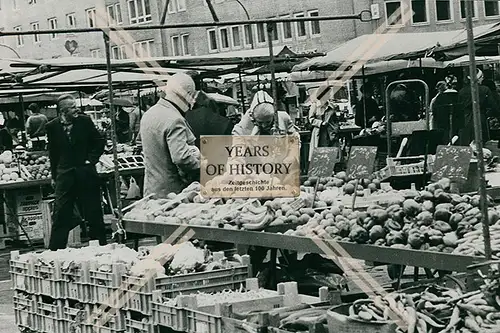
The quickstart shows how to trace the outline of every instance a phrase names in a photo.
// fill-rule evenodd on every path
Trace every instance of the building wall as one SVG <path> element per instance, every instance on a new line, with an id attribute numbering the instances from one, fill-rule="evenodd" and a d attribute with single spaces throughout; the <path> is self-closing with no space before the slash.
<path id="1" fill-rule="evenodd" d="M 292 16 L 299 13 L 309 16 L 312 11 L 316 11 L 320 16 L 335 15 L 346 15 L 369 9 L 370 0 L 313 0 L 309 1 L 297 0 L 239 0 L 247 10 L 251 19 L 257 19 L 275 17 L 288 15 Z M 292 38 L 285 40 L 282 24 L 278 26 L 278 40 L 274 44 L 282 46 L 286 45 L 294 51 L 299 52 L 316 50 L 320 52 L 328 51 L 338 44 L 362 34 L 371 32 L 371 25 L 367 23 L 362 23 L 355 20 L 344 20 L 340 21 L 320 21 L 320 34 L 313 35 L 310 22 L 306 22 L 306 35 L 299 37 L 297 33 L 300 29 L 297 23 L 292 23 Z M 190 28 L 164 31 L 164 47 L 167 55 L 174 55 L 171 37 L 189 35 L 188 53 L 192 55 L 203 55 L 222 52 L 243 50 L 252 48 L 250 44 L 244 46 L 230 45 L 228 49 L 221 46 L 222 39 L 221 28 L 216 29 L 216 36 L 218 45 L 217 49 L 211 50 L 208 43 L 207 28 Z M 212 22 L 212 17 L 204 0 L 186 0 L 186 9 L 180 11 L 176 8 L 181 1 L 181 10 L 183 0 L 175 0 L 171 0 L 173 10 L 168 13 L 166 23 L 175 24 L 186 22 Z M 236 0 L 211 0 L 220 21 L 246 20 L 247 18 L 244 10 Z M 267 42 L 259 43 L 257 37 L 257 26 L 253 25 L 254 48 L 267 48 Z M 239 29 L 240 40 L 244 41 L 243 23 Z M 163 8 L 166 0 L 160 0 Z M 228 39 L 233 39 L 230 31 Z"/>
<path id="2" fill-rule="evenodd" d="M 40 29 L 50 29 L 48 20 L 54 17 L 57 21 L 57 28 L 71 28 L 67 21 L 67 15 L 73 13 L 76 20 L 76 28 L 89 27 L 86 9 L 96 8 L 96 14 L 95 21 L 98 26 L 106 26 L 108 22 L 107 6 L 119 3 L 121 8 L 122 25 L 131 25 L 129 13 L 128 0 L 36 0 L 36 3 L 30 3 L 31 0 L 17 0 L 17 8 L 13 8 L 13 0 L 0 0 L 2 4 L 0 12 L 0 28 L 11 31 L 20 26 L 23 31 L 32 30 L 31 24 L 37 22 Z M 2 42 L 16 50 L 22 58 L 41 59 L 71 56 L 65 45 L 74 41 L 78 42 L 78 47 L 73 56 L 92 57 L 104 57 L 104 43 L 102 33 L 80 33 L 76 34 L 59 34 L 55 39 L 48 35 L 39 35 L 39 41 L 32 35 L 22 36 L 22 45 L 18 45 L 18 38 L 12 36 L 4 37 Z M 157 30 L 139 31 L 112 33 L 111 38 L 111 44 L 120 46 L 129 51 L 129 57 L 133 57 L 133 44 L 137 42 L 154 41 L 150 46 L 152 56 L 162 56 L 161 33 Z M 152 0 L 150 7 L 151 17 L 149 21 L 136 24 L 157 24 L 159 19 L 158 7 L 155 0 Z M 0 47 L 1 56 L 13 57 L 11 51 L 4 47 Z"/>
<path id="3" fill-rule="evenodd" d="M 410 7 L 405 20 L 407 25 L 401 26 L 397 26 L 399 32 L 426 32 L 456 30 L 465 28 L 465 19 L 462 17 L 465 12 L 465 6 L 462 11 L 461 5 L 462 1 L 456 0 L 419 0 L 415 1 L 403 0 L 372 0 L 373 4 L 378 5 L 381 18 L 374 22 L 374 29 L 380 28 L 381 30 L 388 26 L 387 18 L 390 13 L 390 6 L 397 6 L 401 3 L 405 3 Z M 481 25 L 497 23 L 500 19 L 500 1 L 482 0 L 474 0 L 475 11 L 476 15 L 474 21 L 474 25 Z M 416 11 L 418 16 L 412 16 L 411 11 Z M 426 18 L 425 22 L 414 22 L 415 17 L 417 21 L 422 21 Z M 446 15 L 448 7 L 450 15 Z M 442 10 L 437 10 L 439 5 Z M 425 13 L 423 17 L 421 13 Z M 485 1 L 488 3 L 486 6 Z"/>

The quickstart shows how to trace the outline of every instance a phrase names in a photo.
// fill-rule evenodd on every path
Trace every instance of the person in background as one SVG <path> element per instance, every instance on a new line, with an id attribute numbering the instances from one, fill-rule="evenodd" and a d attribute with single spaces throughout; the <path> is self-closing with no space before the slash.
<path id="1" fill-rule="evenodd" d="M 138 106 L 129 114 L 130 120 L 129 119 L 130 123 L 131 143 L 135 144 L 136 141 L 140 131 L 140 123 L 143 115 L 151 106 L 149 103 L 149 99 L 144 96 L 142 96 L 140 100 L 139 106 Z"/>
<path id="2" fill-rule="evenodd" d="M 360 89 L 362 96 L 356 104 L 355 107 L 355 124 L 362 128 L 371 128 L 374 122 L 381 120 L 383 116 L 375 99 L 373 96 L 373 92 L 371 88 L 363 86 Z"/>
<path id="3" fill-rule="evenodd" d="M 32 114 L 28 119 L 26 123 L 26 131 L 28 136 L 31 140 L 34 150 L 41 151 L 45 149 L 46 143 L 46 126 L 48 122 L 48 118 L 44 114 L 40 113 L 40 109 L 38 105 L 32 102 L 28 107 Z"/>
<path id="4" fill-rule="evenodd" d="M 436 100 L 446 89 L 446 82 L 444 81 L 439 81 L 436 85 L 435 89 L 436 91 L 436 95 L 430 102 L 429 108 L 430 112 L 430 120 L 431 128 L 432 128 L 434 121 L 433 122 L 434 112 L 434 104 Z"/>
<path id="5" fill-rule="evenodd" d="M 328 147 L 333 146 L 336 134 L 338 133 L 339 127 L 339 120 L 336 114 L 335 107 L 330 101 L 324 102 L 320 100 L 316 100 L 311 106 L 309 114 L 309 121 L 313 128 L 311 134 L 311 140 L 309 148 L 309 161 L 311 161 L 316 147 Z"/>
<path id="6" fill-rule="evenodd" d="M 195 105 L 192 110 L 186 112 L 185 117 L 192 130 L 194 135 L 196 138 L 195 145 L 200 149 L 200 137 L 207 135 L 231 135 L 233 129 L 233 125 L 229 119 L 220 113 L 215 102 L 208 97 L 204 92 L 200 92 Z"/>
<path id="7" fill-rule="evenodd" d="M 470 83 L 468 83 L 458 92 L 458 99 L 459 109 L 463 117 L 463 126 L 459 136 L 459 140 L 460 144 L 466 146 L 471 144 L 475 140 L 474 129 L 474 118 L 472 108 L 472 95 Z M 490 117 L 498 117 L 499 111 L 499 107 L 496 103 L 492 93 L 489 88 L 483 85 L 484 75 L 482 71 L 478 69 L 477 74 L 477 78 L 479 85 L 479 102 L 481 122 L 483 144 L 490 140 L 489 129 L 487 118 Z"/>
<path id="8" fill-rule="evenodd" d="M 171 193 L 180 193 L 190 182 L 194 175 L 199 175 L 200 163 L 200 151 L 194 144 L 196 139 L 185 117 L 185 113 L 193 107 L 196 101 L 198 93 L 192 78 L 184 73 L 177 73 L 170 77 L 166 85 L 162 88 L 165 94 L 156 104 L 143 115 L 140 127 L 140 134 L 145 164 L 144 197 L 153 194 L 158 198 L 166 198 Z"/>
<path id="9" fill-rule="evenodd" d="M 0 112 L 0 151 L 12 150 L 13 148 L 13 139 L 5 125 L 5 120 L 4 116 Z"/>
<path id="10" fill-rule="evenodd" d="M 86 116 L 79 116 L 74 97 L 70 95 L 62 95 L 57 102 L 57 109 L 59 117 L 49 122 L 46 127 L 48 139 L 48 146 L 53 185 L 55 189 L 55 203 L 49 248 L 54 251 L 66 247 L 69 233 L 76 225 L 74 215 L 75 204 L 83 208 L 82 214 L 89 226 L 89 237 L 99 241 L 100 245 L 106 245 L 106 236 L 101 203 L 101 182 L 96 170 L 96 165 L 104 151 L 105 142 L 90 118 Z"/>
<path id="11" fill-rule="evenodd" d="M 254 109 L 257 105 L 263 101 L 267 101 L 267 103 L 273 103 L 273 99 L 265 90 L 259 90 L 255 92 L 253 98 L 249 108 L 246 113 L 242 116 L 240 120 L 234 127 L 232 133 L 233 135 L 240 136 L 251 135 L 255 125 L 252 119 L 251 115 Z"/>
<path id="12" fill-rule="evenodd" d="M 433 100 L 431 104 L 432 120 L 432 128 L 438 130 L 442 130 L 447 142 L 450 142 L 454 135 L 458 135 L 459 129 L 463 128 L 463 120 L 458 111 L 458 93 L 457 89 L 458 79 L 453 75 L 448 75 L 445 79 L 444 84 L 444 88 Z"/>
<path id="13" fill-rule="evenodd" d="M 123 107 L 119 106 L 115 106 L 116 110 L 116 130 L 117 142 L 120 143 L 126 143 L 130 142 L 130 118 L 129 113 L 124 110 Z"/>
<path id="14" fill-rule="evenodd" d="M 397 122 L 414 121 L 418 121 L 420 116 L 420 106 L 418 98 L 414 90 L 410 88 L 408 84 L 404 83 L 400 83 L 390 92 L 390 96 L 389 100 L 391 116 L 392 121 Z"/>

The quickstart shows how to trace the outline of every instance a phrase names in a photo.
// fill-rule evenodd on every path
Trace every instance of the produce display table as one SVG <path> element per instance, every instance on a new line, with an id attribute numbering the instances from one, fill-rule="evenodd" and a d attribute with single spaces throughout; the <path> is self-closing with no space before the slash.
<path id="1" fill-rule="evenodd" d="M 340 245 L 345 253 L 350 257 L 367 261 L 427 268 L 455 272 L 466 272 L 468 266 L 485 261 L 482 257 L 473 257 L 442 253 L 376 246 L 372 245 L 362 245 L 344 242 L 331 242 L 325 239 L 291 236 L 267 232 L 258 232 L 186 225 L 169 224 L 145 221 L 138 221 L 124 220 L 123 225 L 125 230 L 130 233 L 167 237 L 175 233 L 179 235 L 184 234 L 190 230 L 194 231 L 193 239 L 199 239 L 213 241 L 222 241 L 236 244 L 294 251 L 301 253 L 314 253 L 325 254 L 323 248 L 330 247 L 333 255 L 340 257 L 346 256 L 335 251 L 335 244 Z M 179 233 L 178 228 L 186 228 Z"/>

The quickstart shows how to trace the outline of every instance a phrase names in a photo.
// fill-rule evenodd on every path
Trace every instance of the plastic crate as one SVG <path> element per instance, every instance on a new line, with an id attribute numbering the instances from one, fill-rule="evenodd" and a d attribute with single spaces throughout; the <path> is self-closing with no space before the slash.
<path id="1" fill-rule="evenodd" d="M 38 333 L 66 333 L 67 326 L 67 322 L 63 320 L 59 320 L 51 317 L 49 316 L 40 315 L 36 315 L 37 321 L 37 327 L 35 331 Z"/>
<path id="2" fill-rule="evenodd" d="M 197 310 L 185 309 L 186 326 L 185 331 L 189 333 L 222 333 L 222 317 L 220 316 L 202 312 Z"/>
<path id="3" fill-rule="evenodd" d="M 137 312 L 127 311 L 126 314 L 126 333 L 154 333 L 153 319 L 151 316 L 147 316 Z"/>
<path id="4" fill-rule="evenodd" d="M 61 272 L 61 263 L 57 261 L 53 261 L 53 265 L 49 266 L 41 263 L 35 263 L 34 268 L 35 282 L 38 288 L 37 294 L 51 297 L 57 299 L 63 299 L 66 297 L 64 288 L 65 284 L 62 279 Z"/>
<path id="5" fill-rule="evenodd" d="M 76 300 L 83 303 L 88 303 L 92 302 L 92 288 L 90 284 L 90 274 L 89 263 L 82 263 L 79 268 L 75 268 L 70 271 L 62 271 L 62 278 L 65 282 L 64 286 L 66 298 L 69 299 Z"/>
<path id="6" fill-rule="evenodd" d="M 123 333 L 126 331 L 124 330 L 120 330 L 108 327 L 104 327 L 95 325 L 81 325 L 79 333 Z"/>
<path id="7" fill-rule="evenodd" d="M 139 312 L 148 315 L 152 314 L 151 304 L 152 302 L 152 294 L 154 290 L 160 290 L 165 297 L 172 298 L 178 295 L 185 295 L 200 292 L 204 292 L 208 293 L 221 291 L 229 289 L 237 289 L 251 276 L 250 259 L 248 256 L 243 256 L 244 265 L 226 269 L 180 275 L 156 277 L 138 277 L 126 275 L 123 277 L 122 288 L 125 294 L 125 305 L 127 310 Z"/>
<path id="8" fill-rule="evenodd" d="M 15 292 L 13 297 L 13 301 L 15 318 L 16 325 L 33 330 L 37 328 L 35 320 L 36 310 L 36 299 L 34 295 L 25 294 L 23 293 Z"/>
<path id="9" fill-rule="evenodd" d="M 121 288 L 122 277 L 125 273 L 125 266 L 121 264 L 116 264 L 112 266 L 112 272 L 102 272 L 91 268 L 89 272 L 92 297 L 91 303 L 108 305 L 112 307 L 120 308 L 125 305 L 124 294 Z"/>
<path id="10" fill-rule="evenodd" d="M 186 322 L 185 311 L 183 308 L 171 306 L 157 302 L 152 302 L 152 316 L 154 325 L 156 325 L 173 329 L 175 331 L 184 331 L 186 327 Z"/>
<path id="11" fill-rule="evenodd" d="M 36 297 L 36 311 L 37 315 L 50 317 L 54 319 L 60 320 L 64 320 L 63 310 L 64 308 L 64 301 L 60 300 L 55 300 L 51 304 L 49 300 L 45 300 L 40 297 Z"/>
<path id="12" fill-rule="evenodd" d="M 109 328 L 115 331 L 125 330 L 125 314 L 122 310 L 110 308 L 104 305 L 93 305 L 88 308 L 89 310 L 87 313 L 87 318 L 84 322 L 84 325 L 93 325 L 98 327 Z"/>
<path id="13" fill-rule="evenodd" d="M 19 260 L 20 255 L 19 251 L 11 251 L 10 268 L 10 273 L 13 284 L 13 289 L 30 293 L 34 294 L 37 293 L 37 286 L 35 282 L 34 271 L 34 258 L 26 262 Z"/>

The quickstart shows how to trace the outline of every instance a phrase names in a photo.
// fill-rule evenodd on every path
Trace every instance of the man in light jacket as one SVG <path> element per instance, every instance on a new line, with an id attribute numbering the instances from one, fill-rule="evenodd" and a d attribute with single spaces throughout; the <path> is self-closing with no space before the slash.
<path id="1" fill-rule="evenodd" d="M 155 105 L 144 114 L 141 121 L 140 133 L 145 162 L 144 196 L 154 194 L 158 198 L 166 198 L 169 193 L 179 193 L 188 185 L 187 175 L 199 175 L 200 163 L 200 152 L 195 145 L 195 137 L 184 117 L 186 112 L 192 108 L 196 100 L 197 93 L 194 82 L 190 76 L 179 72 L 171 77 L 164 89 L 165 96 Z"/>

